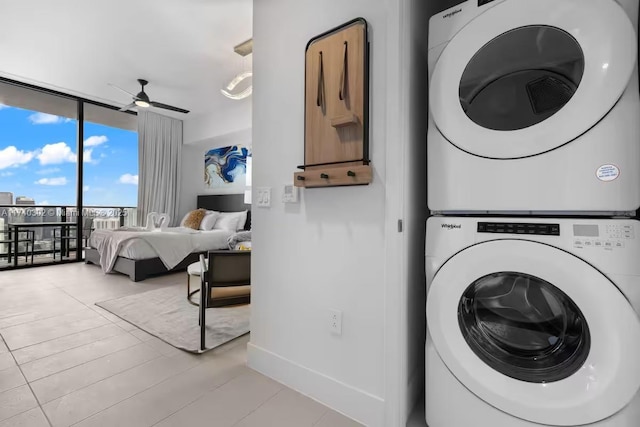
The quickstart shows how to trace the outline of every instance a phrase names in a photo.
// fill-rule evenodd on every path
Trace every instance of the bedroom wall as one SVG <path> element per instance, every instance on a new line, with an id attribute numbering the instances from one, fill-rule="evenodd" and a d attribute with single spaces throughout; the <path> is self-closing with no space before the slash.
<path id="1" fill-rule="evenodd" d="M 237 189 L 230 191 L 223 189 L 206 189 L 204 182 L 204 155 L 206 151 L 215 148 L 238 144 L 251 147 L 251 129 L 249 122 L 249 126 L 242 130 L 220 135 L 210 137 L 197 141 L 192 141 L 183 145 L 182 154 L 182 174 L 180 200 L 180 218 L 189 211 L 196 208 L 196 196 L 202 194 L 219 194 L 240 193 Z"/>
<path id="2" fill-rule="evenodd" d="M 254 201 L 257 187 L 272 187 L 271 208 L 253 208 L 252 328 L 248 362 L 251 367 L 292 387 L 369 426 L 403 426 L 407 379 L 397 366 L 398 359 L 406 356 L 406 333 L 398 339 L 400 325 L 407 323 L 406 304 L 406 274 L 401 272 L 406 243 L 403 234 L 397 232 L 397 222 L 403 215 L 404 146 L 409 134 L 405 129 L 409 97 L 401 94 L 402 67 L 400 9 L 409 0 L 353 1 L 273 0 L 268 2 L 254 1 L 254 88 L 253 105 Z M 282 204 L 280 200 L 281 185 L 291 182 L 297 164 L 303 163 L 304 113 L 304 51 L 307 40 L 360 15 L 370 23 L 371 55 L 371 101 L 370 148 L 375 180 L 368 186 L 303 190 L 298 204 Z M 343 311 L 343 330 L 341 336 L 331 334 L 328 327 L 329 309 Z"/>
<path id="3" fill-rule="evenodd" d="M 225 103 L 223 110 L 210 114 L 189 114 L 184 120 L 184 131 L 183 140 L 185 144 L 189 144 L 216 137 L 222 135 L 231 134 L 251 127 L 252 113 L 252 106 L 251 97 L 241 100 L 232 100 L 225 98 L 220 94 L 220 98 L 222 98 Z"/>

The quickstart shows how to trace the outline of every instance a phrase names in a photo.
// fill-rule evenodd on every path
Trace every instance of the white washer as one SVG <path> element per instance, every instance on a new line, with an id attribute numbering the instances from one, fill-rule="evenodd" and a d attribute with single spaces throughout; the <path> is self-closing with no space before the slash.
<path id="1" fill-rule="evenodd" d="M 638 88 L 637 53 L 638 0 L 470 0 L 430 18 L 429 56 L 428 204 L 432 211 L 446 213 L 465 211 L 604 212 L 634 212 L 640 205 L 640 100 Z"/>
<path id="2" fill-rule="evenodd" d="M 427 277 L 426 418 L 429 427 L 531 427 L 538 426 L 638 427 L 640 421 L 640 261 L 640 222 L 626 219 L 571 219 L 432 217 L 427 221 L 426 273 Z"/>

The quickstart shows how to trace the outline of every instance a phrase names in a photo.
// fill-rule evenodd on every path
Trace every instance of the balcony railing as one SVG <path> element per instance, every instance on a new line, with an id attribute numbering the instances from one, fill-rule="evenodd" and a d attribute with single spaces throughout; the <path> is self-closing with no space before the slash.
<path id="1" fill-rule="evenodd" d="M 35 223 L 66 222 L 76 225 L 79 213 L 75 206 L 53 205 L 0 205 L 0 240 L 4 240 L 7 235 L 9 223 Z M 76 239 L 66 239 L 64 244 L 62 240 L 61 227 L 36 226 L 19 228 L 34 231 L 34 264 L 40 264 L 63 260 L 81 259 L 76 252 Z M 81 236 L 83 241 L 88 241 L 95 219 L 109 219 L 118 218 L 120 226 L 137 226 L 137 208 L 129 206 L 84 206 L 81 211 L 82 219 Z M 9 248 L 9 243 L 0 243 L 0 269 L 15 265 L 8 262 Z M 17 249 L 12 247 L 10 252 L 21 254 L 19 265 L 30 264 L 30 257 L 25 261 L 26 242 L 20 242 Z M 77 236 L 76 227 L 70 226 L 67 232 L 72 236 Z"/>

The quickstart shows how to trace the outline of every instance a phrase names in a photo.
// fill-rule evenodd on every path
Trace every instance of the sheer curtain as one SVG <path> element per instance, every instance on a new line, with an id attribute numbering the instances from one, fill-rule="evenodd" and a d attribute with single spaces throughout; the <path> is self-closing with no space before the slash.
<path id="1" fill-rule="evenodd" d="M 166 213 L 170 215 L 171 224 L 179 223 L 179 196 L 181 176 L 181 156 L 183 136 L 183 121 L 146 111 L 138 111 L 139 160 L 138 207 L 138 225 L 145 225 L 147 214 L 151 212 Z"/>

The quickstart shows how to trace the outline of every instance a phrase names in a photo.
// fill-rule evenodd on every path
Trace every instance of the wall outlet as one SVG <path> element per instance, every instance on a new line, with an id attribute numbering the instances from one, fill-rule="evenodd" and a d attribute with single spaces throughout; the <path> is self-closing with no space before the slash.
<path id="1" fill-rule="evenodd" d="M 271 205 L 271 188 L 269 187 L 260 187 L 262 188 L 257 188 L 257 206 L 260 207 L 270 207 Z"/>
<path id="2" fill-rule="evenodd" d="M 328 319 L 329 323 L 328 324 L 330 332 L 336 335 L 342 335 L 342 311 L 334 310 L 329 310 L 328 315 L 329 313 Z"/>

